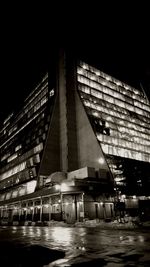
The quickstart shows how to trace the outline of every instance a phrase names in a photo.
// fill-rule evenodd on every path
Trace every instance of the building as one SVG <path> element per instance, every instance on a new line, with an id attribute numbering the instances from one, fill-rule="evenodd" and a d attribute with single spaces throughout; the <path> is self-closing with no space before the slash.
<path id="1" fill-rule="evenodd" d="M 144 92 L 131 87 L 118 80 L 83 62 L 75 60 L 71 54 L 60 51 L 54 67 L 54 76 L 46 74 L 42 80 L 24 101 L 24 105 L 19 113 L 10 114 L 4 121 L 0 134 L 0 209 L 1 221 L 23 223 L 27 221 L 31 223 L 52 220 L 63 220 L 69 223 L 87 218 L 109 219 L 114 218 L 116 210 L 126 211 L 135 217 L 139 207 L 143 210 L 142 201 L 148 201 L 150 194 L 150 119 L 150 104 Z M 118 203 L 122 204 L 123 208 L 116 209 Z"/>

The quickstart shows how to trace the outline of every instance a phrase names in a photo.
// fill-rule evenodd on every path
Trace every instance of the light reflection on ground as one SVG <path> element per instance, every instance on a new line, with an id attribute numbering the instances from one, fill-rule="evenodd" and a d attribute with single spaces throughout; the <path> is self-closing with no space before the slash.
<path id="1" fill-rule="evenodd" d="M 150 232 L 135 230 L 137 231 L 119 230 L 101 230 L 97 228 L 56 227 L 40 227 L 30 226 L 18 227 L 14 226 L 12 227 L 0 227 L 0 243 L 5 241 L 10 240 L 15 243 L 18 242 L 22 244 L 31 244 L 35 245 L 39 244 L 48 248 L 52 249 L 56 249 L 65 251 L 66 255 L 64 259 L 60 259 L 55 262 L 49 264 L 43 267 L 60 266 L 62 267 L 67 266 L 92 266 L 101 267 L 99 266 L 114 267 L 123 267 L 136 266 L 141 267 L 145 266 L 150 267 Z"/>

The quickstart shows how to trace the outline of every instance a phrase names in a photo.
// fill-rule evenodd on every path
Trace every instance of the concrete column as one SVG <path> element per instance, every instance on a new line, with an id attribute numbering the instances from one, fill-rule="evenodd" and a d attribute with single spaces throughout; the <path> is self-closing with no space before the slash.
<path id="1" fill-rule="evenodd" d="M 40 206 L 40 221 L 42 221 L 42 207 L 43 209 L 42 204 L 42 199 L 41 197 Z"/>
<path id="2" fill-rule="evenodd" d="M 32 212 L 32 222 L 34 219 L 34 208 L 33 206 L 31 210 Z"/>
<path id="3" fill-rule="evenodd" d="M 75 67 L 74 60 L 71 54 L 65 53 L 63 49 L 62 51 L 61 49 L 59 57 L 58 72 L 58 89 L 59 99 L 60 121 L 60 150 L 61 170 L 64 171 L 69 171 L 74 170 L 78 168 L 77 143 L 76 130 L 76 109 L 75 98 L 76 82 Z"/>

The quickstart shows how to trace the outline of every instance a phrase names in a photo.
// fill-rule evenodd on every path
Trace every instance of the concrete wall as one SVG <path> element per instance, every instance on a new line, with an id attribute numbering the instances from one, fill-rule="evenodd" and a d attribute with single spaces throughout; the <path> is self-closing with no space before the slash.
<path id="1" fill-rule="evenodd" d="M 82 168 L 87 166 L 95 168 L 96 170 L 103 169 L 103 172 L 106 171 L 105 173 L 110 172 L 106 161 L 104 155 L 93 130 L 81 100 L 77 91 L 76 62 L 71 54 L 65 54 L 63 50 L 60 51 L 59 60 L 57 68 L 57 79 L 56 88 L 57 96 L 55 108 L 53 114 L 49 132 L 46 145 L 45 145 L 43 157 L 39 175 L 49 175 L 53 172 L 58 171 L 63 171 L 68 172 Z M 100 165 L 99 161 L 100 157 L 104 159 L 104 163 Z M 107 174 L 105 177 L 99 177 L 107 179 Z"/>
<path id="2" fill-rule="evenodd" d="M 105 159 L 101 148 L 98 142 L 89 120 L 83 105 L 79 96 L 77 92 L 76 93 L 76 111 L 77 131 L 77 138 L 78 154 L 79 168 L 85 167 L 86 166 L 93 167 L 97 170 L 101 168 L 107 170 L 109 173 L 109 169 Z M 103 158 L 105 162 L 101 165 L 99 162 L 99 158 Z"/>
<path id="3" fill-rule="evenodd" d="M 59 129 L 59 110 L 58 99 L 56 99 L 56 101 L 53 112 L 50 124 L 49 123 L 49 128 L 46 141 L 46 144 L 45 144 L 42 158 L 39 173 L 39 177 L 42 176 L 47 176 L 54 172 L 59 171 L 60 169 L 60 144 L 59 140 L 60 136 Z"/>

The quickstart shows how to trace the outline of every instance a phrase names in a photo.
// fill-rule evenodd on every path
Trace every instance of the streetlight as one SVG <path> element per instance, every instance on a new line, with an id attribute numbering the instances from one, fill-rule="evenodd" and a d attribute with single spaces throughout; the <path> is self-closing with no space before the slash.
<path id="1" fill-rule="evenodd" d="M 105 162 L 104 158 L 100 157 L 98 161 L 99 161 L 100 164 L 104 164 Z"/>

